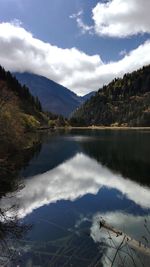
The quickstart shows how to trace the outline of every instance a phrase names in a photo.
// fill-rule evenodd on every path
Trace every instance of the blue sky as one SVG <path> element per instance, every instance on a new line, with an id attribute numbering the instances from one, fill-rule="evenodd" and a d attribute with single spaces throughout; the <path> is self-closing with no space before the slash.
<path id="1" fill-rule="evenodd" d="M 96 0 L 28 0 L 0 0 L 0 17 L 1 21 L 6 21 L 6 22 L 14 20 L 14 18 L 20 20 L 25 28 L 33 33 L 33 35 L 42 40 L 58 46 L 63 48 L 67 48 L 76 47 L 81 50 L 91 55 L 100 54 L 102 59 L 106 62 L 111 60 L 115 60 L 120 58 L 120 51 L 126 50 L 127 52 L 136 47 L 145 40 L 147 39 L 147 35 L 139 35 L 132 38 L 123 38 L 123 39 L 103 37 L 99 38 L 100 37 L 87 34 L 81 34 L 80 29 L 76 26 L 75 20 L 71 20 L 69 17 L 71 14 L 76 13 L 83 9 L 84 12 L 83 17 L 84 21 L 88 24 L 92 24 L 91 12 L 94 7 L 100 1 Z"/>
<path id="2" fill-rule="evenodd" d="M 111 67 L 110 63 L 117 63 L 139 48 L 142 45 L 149 41 L 149 33 L 150 26 L 148 17 L 149 15 L 147 11 L 150 5 L 148 0 L 144 0 L 146 8 L 142 9 L 143 4 L 142 0 L 105 0 L 101 1 L 95 0 L 0 0 L 0 22 L 3 26 L 1 29 L 1 37 L 4 42 L 4 24 L 7 23 L 7 26 L 13 26 L 14 36 L 11 35 L 11 40 L 15 38 L 21 38 L 21 31 L 16 37 L 15 27 L 19 27 L 27 33 L 31 33 L 32 37 L 42 41 L 44 46 L 45 42 L 60 49 L 64 56 L 63 50 L 68 49 L 70 54 L 66 60 L 70 60 L 70 64 L 75 66 L 78 64 L 72 60 L 75 58 L 76 51 L 72 53 L 71 49 L 74 48 L 79 52 L 84 52 L 88 58 L 82 60 L 81 65 L 90 64 L 90 58 L 93 65 L 89 66 L 90 74 L 86 73 L 87 81 L 82 82 L 80 87 L 79 78 L 76 72 L 83 69 L 79 66 L 72 75 L 72 80 L 76 81 L 71 83 L 70 76 L 68 79 L 63 71 L 66 67 L 66 73 L 73 71 L 67 66 L 62 67 L 62 73 L 60 74 L 61 70 L 58 71 L 58 60 L 56 72 L 54 73 L 40 71 L 44 62 L 41 61 L 41 66 L 35 72 L 54 80 L 68 87 L 72 90 L 79 94 L 87 93 L 92 90 L 96 90 L 104 84 L 110 81 L 115 75 L 119 76 L 123 75 L 123 65 L 121 71 L 117 71 L 110 74 L 108 79 L 106 79 L 107 73 L 109 74 Z M 33 72 L 31 66 L 23 66 L 24 63 L 18 58 L 18 65 L 20 60 L 21 69 L 13 63 L 15 58 L 11 59 L 14 49 L 8 58 L 4 60 L 5 49 L 4 44 L 1 49 L 2 57 L 0 54 L 0 63 L 7 69 L 21 71 L 28 71 Z M 130 71 L 150 62 L 146 59 L 139 64 L 132 59 L 131 62 L 135 67 L 129 68 L 125 66 L 125 71 Z M 49 69 L 55 69 L 54 62 L 49 61 Z M 102 70 L 98 69 L 101 65 L 107 65 L 107 71 L 104 71 L 104 66 Z M 94 72 L 96 71 L 95 76 L 98 80 L 94 80 Z M 78 54 L 76 61 L 80 59 L 80 55 Z M 92 77 L 90 78 L 92 67 L 93 69 Z M 20 21 L 20 24 L 15 22 L 15 20 Z M 63 74 L 66 79 L 61 79 Z M 28 52 L 31 56 L 31 51 Z M 90 88 L 87 87 L 90 83 Z M 9 50 L 12 49 L 10 45 Z M 11 60 L 13 62 L 7 62 Z M 8 47 L 8 42 L 6 46 Z"/>

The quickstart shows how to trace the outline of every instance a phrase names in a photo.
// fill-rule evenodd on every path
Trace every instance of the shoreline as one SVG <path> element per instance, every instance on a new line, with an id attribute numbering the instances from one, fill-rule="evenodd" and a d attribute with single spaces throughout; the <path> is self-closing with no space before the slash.
<path id="1" fill-rule="evenodd" d="M 69 129 L 85 129 L 100 130 L 150 130 L 150 127 L 136 127 L 122 126 L 118 127 L 120 126 L 116 127 L 118 126 L 83 126 L 79 127 L 75 126 L 66 127 Z"/>
<path id="2" fill-rule="evenodd" d="M 47 131 L 51 130 L 54 131 L 58 129 L 59 131 L 59 129 L 66 130 L 71 130 L 75 129 L 80 130 L 89 130 L 87 129 L 92 130 L 150 130 L 150 127 L 139 127 L 139 126 L 137 127 L 133 126 L 135 127 L 125 126 L 63 126 L 57 127 L 51 128 L 53 127 L 48 127 L 44 126 L 46 127 L 37 128 L 37 131 Z"/>

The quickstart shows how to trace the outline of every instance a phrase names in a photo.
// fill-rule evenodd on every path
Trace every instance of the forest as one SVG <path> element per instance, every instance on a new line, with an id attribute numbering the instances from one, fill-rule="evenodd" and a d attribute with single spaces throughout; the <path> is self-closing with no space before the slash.
<path id="1" fill-rule="evenodd" d="M 27 141 L 26 137 L 26 133 L 36 131 L 42 128 L 53 128 L 57 126 L 64 126 L 68 123 L 61 115 L 57 115 L 50 112 L 44 112 L 41 104 L 37 96 L 33 96 L 30 92 L 30 89 L 24 85 L 22 86 L 18 81 L 9 71 L 5 71 L 5 69 L 0 66 L 0 134 L 1 152 L 1 156 L 2 154 L 3 147 L 7 155 L 7 149 L 10 150 L 24 148 Z"/>
<path id="2" fill-rule="evenodd" d="M 145 127 L 150 126 L 150 64 L 149 66 L 145 66 L 137 71 L 135 71 L 130 74 L 126 74 L 121 78 L 115 78 L 113 81 L 99 89 L 97 93 L 88 100 L 80 107 L 75 111 L 70 121 L 71 124 L 75 126 L 89 126 L 93 125 L 108 126 L 143 126 Z"/>

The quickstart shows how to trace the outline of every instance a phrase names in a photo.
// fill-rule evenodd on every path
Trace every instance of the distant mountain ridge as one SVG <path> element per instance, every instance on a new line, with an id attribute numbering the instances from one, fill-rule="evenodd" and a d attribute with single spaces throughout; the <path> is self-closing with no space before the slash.
<path id="1" fill-rule="evenodd" d="M 150 126 L 150 65 L 142 68 L 129 74 L 125 74 L 123 78 L 114 79 L 112 82 L 107 85 L 103 86 L 103 88 L 98 90 L 98 92 L 88 100 L 80 107 L 75 111 L 71 119 L 72 123 L 77 126 L 81 125 L 87 126 L 91 125 L 114 126 Z"/>
<path id="2" fill-rule="evenodd" d="M 82 97 L 79 96 L 67 88 L 57 83 L 42 76 L 37 75 L 29 73 L 13 73 L 13 74 L 23 86 L 24 84 L 28 86 L 30 90 L 33 95 L 38 97 L 41 103 L 44 110 L 52 112 L 56 114 L 60 114 L 68 118 L 70 114 L 86 100 L 92 95 L 95 93 L 93 92 L 91 93 Z"/>

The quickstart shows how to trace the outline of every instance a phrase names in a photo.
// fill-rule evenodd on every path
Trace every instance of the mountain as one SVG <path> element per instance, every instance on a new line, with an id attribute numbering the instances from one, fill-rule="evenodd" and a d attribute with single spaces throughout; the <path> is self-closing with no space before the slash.
<path id="1" fill-rule="evenodd" d="M 79 108 L 75 111 L 71 119 L 71 123 L 74 125 L 87 125 L 122 126 L 150 126 L 150 65 L 144 67 L 141 69 L 130 74 L 125 74 L 123 78 L 114 79 L 112 82 L 107 85 L 103 86 L 103 88 L 98 90 L 98 92 L 88 100 Z"/>
<path id="2" fill-rule="evenodd" d="M 30 88 L 31 93 L 39 98 L 42 104 L 44 110 L 52 112 L 56 114 L 60 114 L 66 117 L 67 117 L 88 98 L 88 95 L 89 95 L 89 98 L 93 92 L 89 94 L 83 97 L 78 96 L 70 90 L 59 84 L 42 76 L 37 75 L 28 73 L 14 73 L 15 76 L 23 86 L 24 84 Z"/>
<path id="3" fill-rule="evenodd" d="M 93 91 L 81 97 L 81 102 L 82 104 L 86 101 L 90 99 L 90 98 L 96 94 L 96 91 Z"/>
<path id="4" fill-rule="evenodd" d="M 12 76 L 10 72 L 5 72 L 4 68 L 0 67 L 0 143 L 5 145 L 5 151 L 9 145 L 19 146 L 21 144 L 24 138 L 24 132 L 33 130 L 32 131 L 36 129 L 42 125 L 45 125 L 48 121 L 48 117 L 43 113 L 41 104 L 38 98 L 32 95 L 27 87 L 20 84 L 16 78 Z"/>

